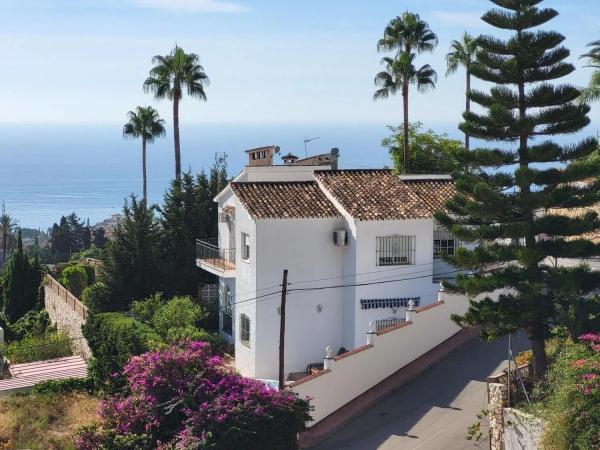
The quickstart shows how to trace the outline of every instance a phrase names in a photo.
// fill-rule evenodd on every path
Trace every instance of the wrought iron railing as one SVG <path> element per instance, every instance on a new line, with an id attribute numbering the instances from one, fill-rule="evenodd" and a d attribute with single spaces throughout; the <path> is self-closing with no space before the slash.
<path id="1" fill-rule="evenodd" d="M 375 321 L 376 327 L 376 332 L 379 332 L 388 328 L 396 326 L 405 322 L 405 318 L 389 318 L 391 319 L 387 319 L 377 320 Z"/>
<path id="2" fill-rule="evenodd" d="M 218 244 L 218 239 L 209 239 L 205 240 L 196 240 L 196 251 L 197 259 L 204 263 L 214 267 L 215 268 L 222 271 L 235 269 L 235 249 L 221 249 Z"/>

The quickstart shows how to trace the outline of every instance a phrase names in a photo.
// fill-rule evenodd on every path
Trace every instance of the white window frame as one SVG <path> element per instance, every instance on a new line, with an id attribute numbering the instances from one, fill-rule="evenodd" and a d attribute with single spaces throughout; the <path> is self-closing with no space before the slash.
<path id="1" fill-rule="evenodd" d="M 416 265 L 416 236 L 404 235 L 392 235 L 390 236 L 384 236 L 376 237 L 376 266 Z"/>
<path id="2" fill-rule="evenodd" d="M 241 232 L 241 255 L 240 255 L 242 260 L 248 262 L 250 259 L 250 237 L 247 233 Z"/>
<path id="3" fill-rule="evenodd" d="M 242 313 L 240 316 L 240 325 L 239 329 L 240 329 L 239 339 L 241 343 L 247 347 L 250 347 L 251 329 L 251 322 L 250 318 L 246 315 Z"/>

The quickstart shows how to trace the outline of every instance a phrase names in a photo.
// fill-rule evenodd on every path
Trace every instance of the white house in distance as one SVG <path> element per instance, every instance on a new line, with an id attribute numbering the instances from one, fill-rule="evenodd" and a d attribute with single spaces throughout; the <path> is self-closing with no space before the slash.
<path id="1" fill-rule="evenodd" d="M 363 345 L 371 321 L 379 329 L 402 321 L 410 299 L 422 306 L 435 301 L 440 279 L 454 277 L 454 270 L 439 258 L 440 252 L 454 252 L 457 243 L 451 235 L 436 226 L 432 216 L 454 192 L 452 182 L 449 176 L 431 175 L 398 176 L 388 169 L 358 170 L 337 170 L 338 151 L 303 159 L 288 155 L 283 157 L 284 165 L 272 165 L 278 146 L 248 150 L 249 164 L 215 199 L 219 206 L 219 242 L 198 241 L 197 266 L 220 277 L 220 335 L 235 346 L 235 366 L 242 375 L 264 379 L 277 379 L 282 275 L 285 268 L 289 270 L 286 316 L 285 374 L 306 371 L 309 364 L 322 362 L 326 347 L 349 350 Z"/>

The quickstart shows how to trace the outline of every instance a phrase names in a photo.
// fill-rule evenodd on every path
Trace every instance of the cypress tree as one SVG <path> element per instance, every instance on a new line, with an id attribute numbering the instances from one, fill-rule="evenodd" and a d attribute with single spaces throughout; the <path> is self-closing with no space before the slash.
<path id="1" fill-rule="evenodd" d="M 556 317 L 556 303 L 560 303 L 562 286 L 568 284 L 582 303 L 587 293 L 600 285 L 600 277 L 585 266 L 569 268 L 555 266 L 547 258 L 583 258 L 600 254 L 600 248 L 579 235 L 600 229 L 598 214 L 592 212 L 577 218 L 547 213 L 551 209 L 585 207 L 600 201 L 600 160 L 588 157 L 597 151 L 598 141 L 590 138 L 571 145 L 561 145 L 551 140 L 551 136 L 576 133 L 589 124 L 589 106 L 576 103 L 581 91 L 571 85 L 551 83 L 574 72 L 574 67 L 565 61 L 570 51 L 561 45 L 565 38 L 555 31 L 533 30 L 559 15 L 554 9 L 538 7 L 542 0 L 490 0 L 499 7 L 488 11 L 482 18 L 490 26 L 513 33 L 505 40 L 485 35 L 478 38 L 477 62 L 470 68 L 472 76 L 495 85 L 489 92 L 472 90 L 470 99 L 481 106 L 484 112 L 465 113 L 460 129 L 471 137 L 497 142 L 499 146 L 460 152 L 459 158 L 468 168 L 456 175 L 456 196 L 447 204 L 447 212 L 437 214 L 437 219 L 462 240 L 480 243 L 474 250 L 461 249 L 450 259 L 456 266 L 475 272 L 470 276 L 458 276 L 451 290 L 470 295 L 486 294 L 502 288 L 504 293 L 495 301 L 489 297 L 471 304 L 467 314 L 453 318 L 461 325 L 481 325 L 481 337 L 492 339 L 520 328 L 526 330 L 532 342 L 535 374 L 539 376 L 546 371 L 545 337 Z M 482 269 L 491 265 L 497 269 L 486 274 Z"/>
<path id="2" fill-rule="evenodd" d="M 24 253 L 22 239 L 20 229 L 17 238 L 17 250 L 11 257 L 8 262 L 3 284 L 4 312 L 9 321 L 14 323 L 29 311 L 35 308 L 39 305 L 40 288 L 42 276 L 41 267 L 39 263 L 39 259 L 35 258 L 32 264 Z"/>

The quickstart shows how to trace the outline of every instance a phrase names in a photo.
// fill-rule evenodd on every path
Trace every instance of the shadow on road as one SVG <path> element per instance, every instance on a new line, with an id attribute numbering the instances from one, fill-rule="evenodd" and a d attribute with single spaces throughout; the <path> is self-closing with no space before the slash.
<path id="1" fill-rule="evenodd" d="M 505 367 L 508 344 L 507 337 L 490 344 L 474 341 L 451 353 L 448 358 L 389 396 L 388 398 L 372 409 L 342 428 L 339 432 L 316 448 L 320 450 L 346 449 L 351 450 L 396 449 L 445 449 L 443 450 L 473 448 L 473 444 L 465 440 L 468 425 L 475 421 L 477 414 L 487 405 L 485 379 Z M 514 354 L 529 347 L 529 343 L 523 332 L 512 337 L 512 348 Z"/>

